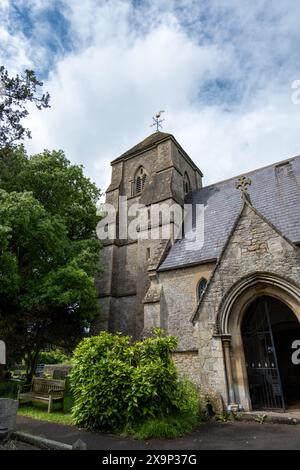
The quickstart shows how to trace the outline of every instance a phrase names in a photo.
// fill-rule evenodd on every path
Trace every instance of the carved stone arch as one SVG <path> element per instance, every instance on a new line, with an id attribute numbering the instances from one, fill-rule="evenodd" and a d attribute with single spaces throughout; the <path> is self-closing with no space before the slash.
<path id="1" fill-rule="evenodd" d="M 238 403 L 244 410 L 251 410 L 251 401 L 250 397 L 242 336 L 241 331 L 243 319 L 249 307 L 257 298 L 265 296 L 275 298 L 288 306 L 300 322 L 300 287 L 291 280 L 284 278 L 273 273 L 263 272 L 259 272 L 244 277 L 234 284 L 224 297 L 219 308 L 217 319 L 216 332 L 218 336 L 222 338 L 228 393 L 228 403 Z"/>
<path id="2" fill-rule="evenodd" d="M 300 314 L 297 315 L 298 306 L 300 301 L 300 287 L 298 286 L 292 281 L 272 273 L 262 272 L 260 273 L 253 273 L 242 278 L 233 285 L 223 298 L 218 311 L 216 324 L 217 332 L 222 335 L 230 335 L 230 318 L 235 304 L 239 299 L 243 298 L 243 305 L 248 304 L 256 297 L 267 294 L 277 298 L 287 304 L 300 320 Z"/>

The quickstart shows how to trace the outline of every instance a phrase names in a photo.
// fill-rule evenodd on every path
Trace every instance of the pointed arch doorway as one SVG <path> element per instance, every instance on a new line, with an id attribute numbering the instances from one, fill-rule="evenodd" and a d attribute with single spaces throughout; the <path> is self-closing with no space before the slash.
<path id="1" fill-rule="evenodd" d="M 292 360 L 292 346 L 293 342 L 300 339 L 300 324 L 297 317 L 285 303 L 271 296 L 264 295 L 255 299 L 248 307 L 243 318 L 241 329 L 250 398 L 252 409 L 271 409 L 284 411 L 293 408 L 300 409 L 300 365 L 294 364 Z"/>

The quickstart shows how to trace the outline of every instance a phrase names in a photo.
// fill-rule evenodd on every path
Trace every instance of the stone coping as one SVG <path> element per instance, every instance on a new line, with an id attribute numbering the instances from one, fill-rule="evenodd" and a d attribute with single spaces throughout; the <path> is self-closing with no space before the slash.
<path id="1" fill-rule="evenodd" d="M 261 411 L 243 412 L 239 412 L 234 414 L 234 418 L 238 421 L 258 422 L 262 424 L 267 423 L 281 424 L 298 425 L 300 424 L 300 410 L 290 411 L 285 412 L 265 411 Z"/>

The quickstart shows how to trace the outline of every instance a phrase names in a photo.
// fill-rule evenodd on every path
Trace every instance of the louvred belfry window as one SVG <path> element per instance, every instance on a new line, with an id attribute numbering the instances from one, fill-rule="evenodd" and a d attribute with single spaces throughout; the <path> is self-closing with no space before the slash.
<path id="1" fill-rule="evenodd" d="M 143 191 L 147 178 L 147 175 L 143 167 L 140 167 L 136 175 L 135 184 L 135 193 L 137 194 Z"/>

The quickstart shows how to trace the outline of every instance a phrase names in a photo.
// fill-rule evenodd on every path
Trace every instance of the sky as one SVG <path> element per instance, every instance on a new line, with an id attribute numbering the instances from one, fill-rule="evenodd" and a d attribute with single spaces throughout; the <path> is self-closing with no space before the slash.
<path id="1" fill-rule="evenodd" d="M 46 149 L 63 149 L 70 160 L 85 167 L 85 173 L 104 191 L 110 182 L 110 162 L 154 131 L 151 118 L 158 110 L 165 109 L 163 131 L 172 133 L 204 174 L 205 185 L 300 154 L 300 105 L 292 99 L 293 83 L 300 78 L 300 2 L 292 0 L 73 0 L 0 0 L 0 64 L 4 65 L 12 75 L 28 68 L 33 69 L 51 95 L 51 108 L 40 111 L 31 109 L 25 124 L 32 130 L 32 139 L 24 143 L 30 155 Z"/>

